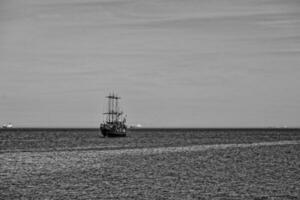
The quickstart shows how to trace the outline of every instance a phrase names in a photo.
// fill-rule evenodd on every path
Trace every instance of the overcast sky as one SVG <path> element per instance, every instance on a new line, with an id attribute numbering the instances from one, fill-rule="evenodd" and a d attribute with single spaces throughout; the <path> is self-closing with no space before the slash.
<path id="1" fill-rule="evenodd" d="M 81 0 L 0 0 L 0 123 L 12 122 L 16 126 L 72 126 L 97 127 L 102 119 L 102 113 L 106 103 L 104 97 L 111 91 L 117 92 L 122 98 L 121 104 L 128 117 L 129 124 L 141 124 L 145 126 L 192 127 L 257 126 L 300 126 L 300 0 L 294 0 Z"/>

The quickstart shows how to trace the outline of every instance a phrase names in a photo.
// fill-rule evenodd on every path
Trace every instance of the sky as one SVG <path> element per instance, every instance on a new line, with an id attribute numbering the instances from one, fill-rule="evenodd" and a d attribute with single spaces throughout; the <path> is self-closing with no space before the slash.
<path id="1" fill-rule="evenodd" d="M 12 122 L 17 127 L 98 127 L 103 118 L 102 114 L 105 110 L 106 102 L 105 96 L 111 92 L 118 93 L 122 98 L 120 102 L 130 124 L 141 124 L 147 127 L 241 127 L 300 126 L 300 0 L 102 0 L 0 0 L 0 124 Z"/>

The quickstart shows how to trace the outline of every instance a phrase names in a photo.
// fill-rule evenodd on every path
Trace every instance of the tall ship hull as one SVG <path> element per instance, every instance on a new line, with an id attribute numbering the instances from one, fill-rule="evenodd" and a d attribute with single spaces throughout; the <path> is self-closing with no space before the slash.
<path id="1" fill-rule="evenodd" d="M 118 126 L 107 124 L 101 124 L 100 127 L 101 132 L 104 137 L 125 137 L 126 135 L 126 128 L 127 130 L 126 126 Z"/>
<path id="2" fill-rule="evenodd" d="M 127 134 L 126 118 L 123 116 L 123 112 L 120 110 L 119 105 L 119 101 L 120 97 L 114 94 L 109 94 L 111 95 L 107 96 L 108 100 L 108 111 L 103 114 L 107 117 L 106 118 L 104 122 L 100 124 L 100 130 L 103 136 L 106 137 L 125 137 Z"/>

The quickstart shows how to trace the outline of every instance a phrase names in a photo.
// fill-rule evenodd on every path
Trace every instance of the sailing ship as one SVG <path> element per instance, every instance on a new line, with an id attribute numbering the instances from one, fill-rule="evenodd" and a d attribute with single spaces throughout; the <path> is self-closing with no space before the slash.
<path id="1" fill-rule="evenodd" d="M 125 137 L 127 128 L 126 123 L 126 118 L 124 115 L 123 111 L 120 110 L 119 105 L 119 100 L 121 99 L 118 95 L 111 93 L 113 94 L 109 94 L 106 98 L 108 99 L 108 108 L 107 112 L 103 113 L 106 117 L 105 121 L 104 122 L 100 124 L 100 128 L 101 132 L 104 137 Z"/>

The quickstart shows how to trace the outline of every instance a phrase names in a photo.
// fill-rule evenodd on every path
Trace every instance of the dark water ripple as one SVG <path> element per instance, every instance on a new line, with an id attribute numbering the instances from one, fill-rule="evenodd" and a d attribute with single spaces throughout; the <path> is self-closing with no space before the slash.
<path id="1" fill-rule="evenodd" d="M 103 138 L 98 130 L 94 129 L 31 129 L 25 130 L 21 129 L 16 131 L 0 130 L 0 152 L 29 151 L 47 151 L 70 150 L 86 150 L 93 149 L 98 150 L 128 148 L 159 147 L 207 144 L 245 143 L 278 141 L 285 140 L 300 140 L 300 129 L 236 129 L 142 129 L 130 130 L 127 138 Z"/>

